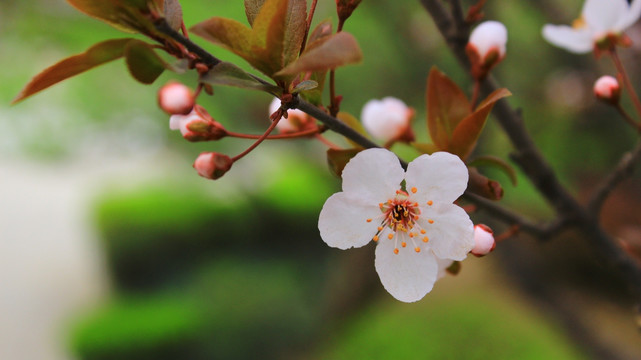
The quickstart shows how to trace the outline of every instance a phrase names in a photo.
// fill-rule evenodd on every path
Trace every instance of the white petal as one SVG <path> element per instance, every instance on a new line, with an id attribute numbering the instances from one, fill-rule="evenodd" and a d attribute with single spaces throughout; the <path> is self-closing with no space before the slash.
<path id="1" fill-rule="evenodd" d="M 625 15 L 614 27 L 613 30 L 616 32 L 621 32 L 632 25 L 637 22 L 637 21 L 641 15 L 641 0 L 633 0 L 633 1 Z"/>
<path id="2" fill-rule="evenodd" d="M 376 206 L 380 203 L 388 200 L 394 197 L 396 190 L 400 189 L 400 184 L 403 179 L 404 173 L 397 157 L 391 152 L 384 149 L 376 148 L 362 151 L 349 161 L 345 167 L 342 174 L 343 181 L 342 188 L 352 196 L 371 202 Z"/>
<path id="3" fill-rule="evenodd" d="M 376 233 L 380 221 L 377 222 L 375 218 L 382 214 L 377 204 L 365 205 L 358 199 L 350 198 L 345 192 L 340 192 L 331 196 L 325 203 L 321 211 L 318 224 L 321 237 L 329 246 L 341 249 L 348 249 L 354 247 L 360 247 L 366 245 Z M 367 219 L 373 220 L 367 223 Z"/>
<path id="4" fill-rule="evenodd" d="M 594 41 L 592 37 L 592 34 L 588 28 L 575 29 L 566 25 L 550 25 L 548 24 L 543 27 L 542 34 L 545 39 L 551 44 L 577 54 L 591 52 L 594 47 Z"/>
<path id="5" fill-rule="evenodd" d="M 435 205 L 428 207 L 421 207 L 422 214 L 418 222 L 421 227 L 426 230 L 429 241 L 428 245 L 438 258 L 456 260 L 463 260 L 475 245 L 473 224 L 468 215 L 461 207 L 452 204 Z M 430 219 L 434 221 L 431 225 L 428 221 Z"/>
<path id="6" fill-rule="evenodd" d="M 492 48 L 497 48 L 501 57 L 505 55 L 505 50 L 507 39 L 507 29 L 503 24 L 497 21 L 485 21 L 476 27 L 472 32 L 469 39 L 469 43 L 473 44 L 476 48 L 482 60 Z"/>
<path id="7" fill-rule="evenodd" d="M 370 100 L 364 106 L 361 115 L 361 120 L 366 130 L 376 138 L 381 140 L 388 141 L 396 138 L 407 128 L 409 120 L 408 111 L 408 107 L 401 100 L 391 97 L 387 97 L 380 100 Z"/>
<path id="8" fill-rule="evenodd" d="M 613 30 L 614 26 L 622 19 L 625 17 L 628 11 L 628 5 L 626 0 L 586 0 L 586 1 L 582 10 L 582 15 L 588 27 L 591 27 L 593 33 L 601 33 Z"/>
<path id="9" fill-rule="evenodd" d="M 418 202 L 423 205 L 428 201 L 432 201 L 442 203 L 451 203 L 455 200 L 464 192 L 467 187 L 468 177 L 468 170 L 464 163 L 455 155 L 445 152 L 437 152 L 431 155 L 422 155 L 410 163 L 405 177 L 407 190 L 412 190 L 410 193 L 412 200 Z M 418 192 L 413 193 L 414 186 Z"/>
<path id="10" fill-rule="evenodd" d="M 281 103 L 280 99 L 276 98 L 274 98 L 270 104 L 268 109 L 270 115 L 280 108 L 281 104 Z"/>
<path id="11" fill-rule="evenodd" d="M 407 248 L 401 249 L 398 255 L 393 252 L 394 246 L 394 242 L 381 240 L 376 249 L 375 267 L 382 283 L 385 288 L 392 296 L 401 301 L 406 302 L 414 302 L 419 300 L 431 291 L 437 278 L 438 269 L 437 260 L 431 251 L 423 251 L 417 254 L 413 249 Z"/>
<path id="12" fill-rule="evenodd" d="M 180 128 L 180 126 L 183 121 L 187 116 L 183 115 L 172 115 L 170 118 L 169 124 L 169 128 L 172 130 L 179 130 Z"/>

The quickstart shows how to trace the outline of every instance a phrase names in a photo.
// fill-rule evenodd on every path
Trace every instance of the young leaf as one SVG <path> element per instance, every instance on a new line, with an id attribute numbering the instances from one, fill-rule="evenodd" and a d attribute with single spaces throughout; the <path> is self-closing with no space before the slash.
<path id="1" fill-rule="evenodd" d="M 153 11 L 162 14 L 164 5 L 163 0 L 155 0 L 151 1 L 141 0 L 67 0 L 67 2 L 80 11 L 90 16 L 103 21 L 122 31 L 129 32 L 142 32 L 146 29 L 153 29 L 153 24 L 141 13 Z"/>
<path id="2" fill-rule="evenodd" d="M 247 89 L 259 90 L 267 92 L 276 96 L 280 96 L 282 91 L 278 87 L 271 85 L 262 83 L 240 68 L 229 62 L 221 62 L 215 66 L 209 71 L 201 77 L 200 81 L 207 84 L 214 85 L 220 85 L 237 87 Z"/>
<path id="3" fill-rule="evenodd" d="M 330 170 L 339 177 L 341 177 L 342 172 L 347 163 L 357 154 L 364 149 L 362 148 L 342 149 L 338 150 L 329 148 L 327 151 L 327 159 Z"/>
<path id="4" fill-rule="evenodd" d="M 473 167 L 478 167 L 489 166 L 499 170 L 508 176 L 514 186 L 518 185 L 517 184 L 517 174 L 515 169 L 508 163 L 504 160 L 498 157 L 488 155 L 476 157 L 473 161 L 469 162 L 468 166 Z"/>
<path id="5" fill-rule="evenodd" d="M 166 20 L 170 27 L 177 31 L 181 29 L 183 22 L 183 15 L 182 8 L 178 0 L 164 0 L 164 16 Z"/>
<path id="6" fill-rule="evenodd" d="M 412 143 L 411 146 L 415 148 L 418 151 L 423 154 L 430 154 L 443 150 L 447 150 L 438 148 L 435 144 L 427 143 Z"/>
<path id="7" fill-rule="evenodd" d="M 49 67 L 34 77 L 21 91 L 13 100 L 12 103 L 16 103 L 26 98 L 59 82 L 103 64 L 119 58 L 123 56 L 126 45 L 134 39 L 128 38 L 123 38 L 104 41 L 94 45 L 85 52 L 65 59 Z"/>
<path id="8" fill-rule="evenodd" d="M 294 75 L 302 72 L 330 70 L 343 65 L 356 63 L 362 61 L 362 53 L 355 38 L 350 34 L 346 32 L 341 32 L 325 38 L 319 46 L 310 46 L 298 59 L 277 73 L 276 75 Z"/>
<path id="9" fill-rule="evenodd" d="M 214 17 L 197 24 L 190 28 L 190 31 L 217 45 L 221 46 L 238 55 L 251 63 L 253 57 L 252 53 L 253 41 L 252 31 L 244 25 L 239 22 L 232 19 L 218 17 Z"/>
<path id="10" fill-rule="evenodd" d="M 293 92 L 294 93 L 299 93 L 303 91 L 308 91 L 314 89 L 318 87 L 318 82 L 317 82 L 313 80 L 306 80 L 299 83 L 294 87 Z"/>
<path id="11" fill-rule="evenodd" d="M 426 93 L 427 107 L 427 122 L 429 133 L 433 142 L 441 149 L 447 149 L 449 146 L 449 141 L 454 130 L 460 121 L 470 113 L 470 105 L 468 99 L 458 85 L 435 67 L 431 68 L 427 81 L 427 89 Z"/>
<path id="12" fill-rule="evenodd" d="M 156 80 L 169 65 L 164 62 L 154 51 L 151 45 L 138 40 L 132 40 L 126 45 L 125 52 L 126 64 L 131 75 L 138 81 L 144 84 L 151 84 Z"/>
<path id="13" fill-rule="evenodd" d="M 308 40 L 308 45 L 316 41 L 331 35 L 332 33 L 332 28 L 331 19 L 326 19 L 317 24 L 316 26 L 309 35 Z"/>
<path id="14" fill-rule="evenodd" d="M 512 94 L 507 89 L 502 88 L 495 91 L 486 98 L 477 108 L 474 112 L 463 119 L 453 131 L 450 142 L 449 152 L 455 154 L 464 159 L 471 153 L 483 129 L 487 119 L 495 103 L 502 98 Z"/>
<path id="15" fill-rule="evenodd" d="M 340 112 L 337 114 L 337 118 L 356 131 L 365 137 L 369 137 L 365 129 L 361 123 L 352 115 L 346 112 Z M 356 147 L 360 147 L 360 145 L 348 138 L 346 140 Z"/>
<path id="16" fill-rule="evenodd" d="M 245 8 L 245 12 L 250 26 L 252 26 L 254 21 L 265 1 L 266 0 L 245 0 L 244 2 Z"/>

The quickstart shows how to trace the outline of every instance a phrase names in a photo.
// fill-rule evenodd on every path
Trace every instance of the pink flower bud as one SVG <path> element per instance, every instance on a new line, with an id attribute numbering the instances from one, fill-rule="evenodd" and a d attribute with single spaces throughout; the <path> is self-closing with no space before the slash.
<path id="1" fill-rule="evenodd" d="M 179 130 L 185 139 L 193 142 L 200 141 L 218 140 L 228 134 L 221 124 L 213 120 L 209 114 L 201 106 L 196 105 L 188 115 L 172 115 L 170 118 L 170 124 L 169 126 L 171 130 Z"/>
<path id="2" fill-rule="evenodd" d="M 414 135 L 411 130 L 410 125 L 411 120 L 415 112 L 402 101 L 393 97 L 386 97 L 381 100 L 370 100 L 364 106 L 361 115 L 361 120 L 366 130 L 373 136 L 380 140 L 387 141 L 401 140 L 410 142 L 414 140 Z"/>
<path id="3" fill-rule="evenodd" d="M 215 180 L 223 176 L 228 171 L 229 171 L 234 161 L 226 155 L 212 152 L 203 152 L 198 156 L 193 165 L 193 166 L 197 171 L 199 175 L 205 178 Z"/>
<path id="4" fill-rule="evenodd" d="M 613 104 L 618 103 L 620 97 L 621 89 L 617 79 L 611 76 L 606 75 L 599 78 L 595 83 L 593 88 L 595 96 L 599 99 L 606 102 Z"/>
<path id="5" fill-rule="evenodd" d="M 474 226 L 474 239 L 475 245 L 471 252 L 474 256 L 481 257 L 489 253 L 495 249 L 496 243 L 494 238 L 492 229 L 487 226 L 483 224 L 478 224 Z"/>
<path id="6" fill-rule="evenodd" d="M 159 89 L 158 94 L 158 102 L 161 109 L 169 114 L 180 114 L 184 115 L 190 113 L 194 105 L 194 96 L 192 90 L 183 84 L 176 82 L 170 82 Z"/>
<path id="7" fill-rule="evenodd" d="M 507 29 L 502 23 L 495 21 L 486 21 L 477 26 L 471 34 L 466 49 L 469 58 L 472 66 L 472 73 L 477 79 L 481 79 L 485 77 L 490 69 L 497 64 L 504 58 L 506 53 L 507 33 Z"/>
<path id="8" fill-rule="evenodd" d="M 279 132 L 285 134 L 298 132 L 309 129 L 310 127 L 315 125 L 313 119 L 304 112 L 297 109 L 291 109 L 287 110 L 287 118 L 282 117 L 276 126 Z M 269 113 L 270 115 L 277 111 L 281 105 L 280 99 L 276 98 L 269 104 Z"/>

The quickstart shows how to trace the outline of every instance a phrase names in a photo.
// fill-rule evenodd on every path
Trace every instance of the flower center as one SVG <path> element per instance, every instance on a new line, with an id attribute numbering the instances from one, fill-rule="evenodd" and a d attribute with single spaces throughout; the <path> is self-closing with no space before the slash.
<path id="1" fill-rule="evenodd" d="M 578 30 L 583 28 L 586 27 L 587 24 L 583 16 L 580 17 L 572 21 L 572 28 Z"/>

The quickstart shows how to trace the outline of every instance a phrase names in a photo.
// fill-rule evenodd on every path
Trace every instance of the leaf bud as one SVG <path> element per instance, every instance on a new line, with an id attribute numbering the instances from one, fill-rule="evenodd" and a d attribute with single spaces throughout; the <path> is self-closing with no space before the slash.
<path id="1" fill-rule="evenodd" d="M 478 224 L 474 226 L 474 239 L 475 245 L 471 252 L 474 256 L 480 257 L 484 256 L 491 252 L 495 249 L 496 243 L 494 238 L 492 229 L 487 226 L 483 224 Z"/>
<path id="2" fill-rule="evenodd" d="M 414 115 L 414 110 L 410 108 L 402 101 L 393 97 L 386 97 L 381 100 L 370 100 L 364 106 L 361 115 L 361 121 L 367 132 L 377 139 L 387 142 L 394 141 L 412 142 L 416 139 L 410 125 Z"/>
<path id="3" fill-rule="evenodd" d="M 352 13 L 361 2 L 363 0 L 336 0 L 338 18 L 343 22 L 350 17 Z"/>
<path id="4" fill-rule="evenodd" d="M 221 124 L 213 120 L 206 110 L 197 104 L 188 115 L 172 115 L 170 118 L 170 124 L 169 126 L 171 130 L 179 130 L 185 139 L 192 142 L 218 140 L 226 136 L 227 132 Z"/>
<path id="5" fill-rule="evenodd" d="M 601 76 L 595 83 L 593 89 L 595 95 L 598 99 L 613 105 L 615 105 L 619 102 L 621 91 L 620 85 L 616 78 L 607 75 L 605 76 Z"/>
<path id="6" fill-rule="evenodd" d="M 190 113 L 193 109 L 195 100 L 192 90 L 183 84 L 176 82 L 169 82 L 158 90 L 158 104 L 162 110 L 171 115 L 178 114 L 185 115 Z"/>
<path id="7" fill-rule="evenodd" d="M 215 180 L 223 176 L 228 171 L 229 171 L 234 161 L 226 155 L 212 152 L 203 152 L 198 156 L 193 165 L 200 176 L 209 179 Z"/>
<path id="8" fill-rule="evenodd" d="M 485 21 L 476 27 L 472 32 L 470 36 L 469 41 L 466 47 L 466 51 L 471 63 L 473 76 L 478 79 L 482 79 L 486 76 L 490 69 L 502 61 L 506 54 L 507 30 L 503 24 L 497 21 Z"/>

